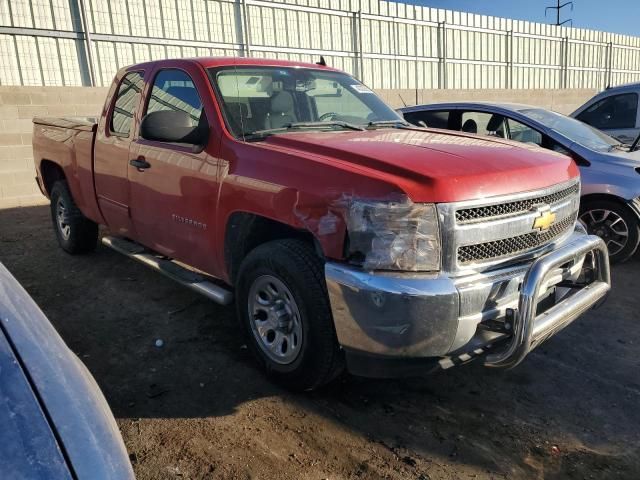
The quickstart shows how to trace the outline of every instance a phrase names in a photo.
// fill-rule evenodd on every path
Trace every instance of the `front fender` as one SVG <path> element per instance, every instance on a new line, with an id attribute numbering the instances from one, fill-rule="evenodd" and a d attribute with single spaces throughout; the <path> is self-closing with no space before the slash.
<path id="1" fill-rule="evenodd" d="M 635 178 L 632 176 L 622 175 L 596 170 L 589 167 L 581 169 L 582 195 L 584 197 L 588 195 L 601 194 L 613 196 L 617 197 L 625 201 L 630 201 L 636 198 L 640 197 L 640 174 Z"/>

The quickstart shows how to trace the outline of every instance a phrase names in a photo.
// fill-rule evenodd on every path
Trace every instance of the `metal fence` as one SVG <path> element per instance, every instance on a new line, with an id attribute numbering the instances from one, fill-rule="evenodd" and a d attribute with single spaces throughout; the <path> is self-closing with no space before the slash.
<path id="1" fill-rule="evenodd" d="M 152 59 L 197 56 L 246 56 L 315 61 L 322 55 L 333 66 L 350 72 L 374 89 L 449 88 L 453 89 L 524 88 L 597 88 L 640 80 L 640 38 L 589 30 L 561 27 L 376 0 L 300 0 L 278 1 L 255 0 L 0 0 L 0 85 L 108 85 L 117 69 L 123 66 Z"/>

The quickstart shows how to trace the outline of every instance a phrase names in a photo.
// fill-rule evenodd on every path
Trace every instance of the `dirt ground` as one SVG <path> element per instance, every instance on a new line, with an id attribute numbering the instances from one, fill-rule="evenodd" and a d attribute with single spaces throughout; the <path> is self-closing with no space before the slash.
<path id="1" fill-rule="evenodd" d="M 613 268 L 614 290 L 604 308 L 591 312 L 530 355 L 522 365 L 512 371 L 496 371 L 472 364 L 424 378 L 387 381 L 345 377 L 320 392 L 294 395 L 273 385 L 256 369 L 240 333 L 233 308 L 219 307 L 156 273 L 104 247 L 87 256 L 68 256 L 57 247 L 46 206 L 0 210 L 0 259 L 31 294 L 71 348 L 88 367 L 100 385 L 116 417 L 138 478 L 339 479 L 387 478 L 392 479 L 637 479 L 640 475 L 640 325 L 637 314 L 640 303 L 636 281 L 640 267 L 638 260 Z M 154 345 L 157 339 L 164 340 L 161 349 Z"/>

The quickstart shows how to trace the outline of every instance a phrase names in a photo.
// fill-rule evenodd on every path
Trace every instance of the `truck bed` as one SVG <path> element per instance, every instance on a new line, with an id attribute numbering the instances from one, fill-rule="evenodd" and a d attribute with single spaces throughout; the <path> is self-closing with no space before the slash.
<path id="1" fill-rule="evenodd" d="M 43 125 L 76 130 L 92 131 L 97 125 L 97 117 L 36 117 L 32 120 L 34 124 Z"/>
<path id="2" fill-rule="evenodd" d="M 49 168 L 53 165 L 63 170 L 66 180 L 77 205 L 84 215 L 96 221 L 101 221 L 101 215 L 97 204 L 93 178 L 93 146 L 98 123 L 96 117 L 34 117 L 33 144 L 34 158 L 38 179 L 44 194 L 49 196 L 51 185 L 44 184 L 42 172 L 42 168 Z"/>

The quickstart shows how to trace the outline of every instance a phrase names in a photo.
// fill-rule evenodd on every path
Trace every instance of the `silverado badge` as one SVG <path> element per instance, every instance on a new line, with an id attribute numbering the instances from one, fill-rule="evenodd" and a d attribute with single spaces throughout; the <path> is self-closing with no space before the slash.
<path id="1" fill-rule="evenodd" d="M 542 232 L 548 230 L 554 223 L 556 218 L 556 214 L 552 212 L 549 205 L 545 205 L 536 208 L 535 210 L 538 214 L 534 221 L 533 229 Z"/>

